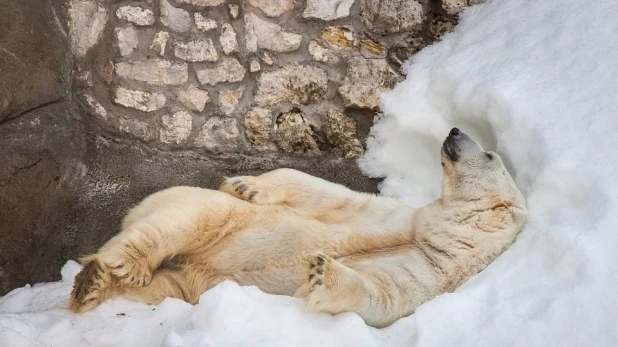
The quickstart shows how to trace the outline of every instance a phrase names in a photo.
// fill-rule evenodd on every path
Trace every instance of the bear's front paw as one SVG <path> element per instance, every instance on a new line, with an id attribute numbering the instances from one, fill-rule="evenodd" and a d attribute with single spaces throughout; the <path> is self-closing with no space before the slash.
<path id="1" fill-rule="evenodd" d="M 141 287 L 149 285 L 152 279 L 152 272 L 144 256 L 136 258 L 121 254 L 103 254 L 98 257 L 110 270 L 112 275 L 118 278 L 118 283 L 124 287 Z"/>
<path id="2" fill-rule="evenodd" d="M 81 271 L 75 278 L 73 289 L 71 293 L 70 308 L 73 312 L 80 313 L 86 312 L 98 306 L 105 298 L 105 293 L 111 281 L 110 274 L 105 270 L 104 266 L 94 259 L 84 264 Z"/>

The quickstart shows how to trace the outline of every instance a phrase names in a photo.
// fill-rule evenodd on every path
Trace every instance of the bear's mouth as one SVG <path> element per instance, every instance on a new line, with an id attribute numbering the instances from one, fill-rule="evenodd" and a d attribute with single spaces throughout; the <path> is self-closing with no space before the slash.
<path id="1" fill-rule="evenodd" d="M 447 137 L 443 144 L 442 149 L 449 159 L 453 161 L 457 161 L 459 157 L 457 151 L 457 146 L 454 140 L 451 136 Z"/>

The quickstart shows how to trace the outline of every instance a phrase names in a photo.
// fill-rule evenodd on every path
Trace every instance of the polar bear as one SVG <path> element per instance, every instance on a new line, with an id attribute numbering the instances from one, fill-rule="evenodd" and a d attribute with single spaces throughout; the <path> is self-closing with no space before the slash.
<path id="1" fill-rule="evenodd" d="M 457 128 L 452 128 L 441 149 L 443 173 L 441 198 L 427 206 L 415 209 L 389 198 L 351 191 L 345 187 L 290 169 L 278 169 L 256 177 L 245 176 L 226 179 L 219 191 L 190 187 L 174 187 L 152 194 L 131 210 L 124 219 L 121 232 L 110 240 L 97 253 L 81 259 L 84 267 L 75 280 L 70 307 L 75 312 L 86 312 L 109 298 L 120 297 L 156 304 L 168 296 L 196 303 L 201 293 L 228 279 L 243 285 L 255 285 L 266 293 L 292 295 L 306 299 L 308 309 L 335 314 L 346 311 L 356 312 L 372 327 L 385 327 L 402 317 L 412 314 L 419 305 L 442 293 L 452 291 L 464 281 L 484 268 L 511 244 L 523 225 L 527 212 L 524 199 L 496 152 L 488 152 Z"/>

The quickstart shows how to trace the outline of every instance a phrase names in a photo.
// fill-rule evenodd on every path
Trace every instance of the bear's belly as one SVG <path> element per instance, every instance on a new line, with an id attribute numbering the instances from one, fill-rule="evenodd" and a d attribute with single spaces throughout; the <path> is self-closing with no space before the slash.
<path id="1" fill-rule="evenodd" d="M 340 246 L 348 235 L 353 231 L 347 224 L 329 225 L 319 221 L 299 216 L 288 216 L 279 220 L 263 223 L 259 221 L 246 229 L 238 231 L 209 255 L 208 262 L 216 276 L 220 276 L 232 279 L 242 285 L 255 285 L 267 293 L 293 295 L 295 291 L 301 284 L 307 274 L 308 257 L 319 251 L 336 258 L 339 254 Z"/>

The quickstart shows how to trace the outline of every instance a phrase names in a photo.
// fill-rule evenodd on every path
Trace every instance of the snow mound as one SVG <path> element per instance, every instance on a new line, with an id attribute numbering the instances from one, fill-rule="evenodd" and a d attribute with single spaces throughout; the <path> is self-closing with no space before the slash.
<path id="1" fill-rule="evenodd" d="M 19 288 L 0 299 L 0 346 L 310 346 L 506 346 L 614 346 L 618 338 L 618 306 L 616 265 L 618 261 L 618 185 L 617 181 L 618 115 L 618 7 L 613 0 L 490 1 L 466 10 L 454 32 L 445 36 L 442 42 L 420 51 L 406 67 L 407 79 L 382 98 L 383 116 L 372 129 L 367 154 L 359 161 L 367 174 L 385 178 L 380 191 L 417 207 L 439 197 L 439 147 L 451 127 L 457 126 L 481 142 L 484 147 L 499 152 L 527 199 L 530 214 L 527 224 L 514 245 L 486 269 L 453 293 L 442 295 L 420 307 L 415 314 L 381 330 L 367 327 L 357 315 L 350 313 L 334 316 L 304 312 L 302 301 L 289 297 L 266 295 L 254 287 L 241 287 L 228 281 L 203 294 L 196 307 L 171 298 L 156 307 L 114 299 L 83 315 L 73 315 L 65 309 L 73 278 L 80 266 L 71 261 L 62 269 L 63 281 Z"/>

